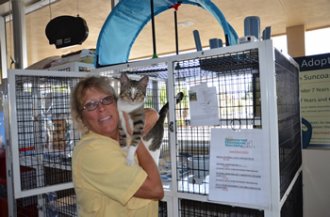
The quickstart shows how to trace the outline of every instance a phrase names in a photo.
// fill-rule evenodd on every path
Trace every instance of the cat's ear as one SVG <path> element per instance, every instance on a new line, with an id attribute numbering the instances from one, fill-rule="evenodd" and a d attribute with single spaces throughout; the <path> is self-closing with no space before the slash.
<path id="1" fill-rule="evenodd" d="M 139 81 L 139 84 L 144 88 L 146 88 L 148 84 L 149 78 L 148 76 L 146 76 L 142 77 Z"/>
<path id="2" fill-rule="evenodd" d="M 120 82 L 121 85 L 126 85 L 129 81 L 129 79 L 126 73 L 122 72 L 124 73 L 121 73 Z"/>

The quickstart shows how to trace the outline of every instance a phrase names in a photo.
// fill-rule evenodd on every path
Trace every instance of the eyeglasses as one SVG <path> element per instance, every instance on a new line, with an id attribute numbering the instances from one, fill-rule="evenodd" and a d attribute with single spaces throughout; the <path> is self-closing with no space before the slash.
<path id="1" fill-rule="evenodd" d="M 98 101 L 91 101 L 87 103 L 83 106 L 82 111 L 86 110 L 89 111 L 93 111 L 98 107 L 100 103 L 103 105 L 108 105 L 112 103 L 113 103 L 114 99 L 113 96 L 107 96 L 102 99 Z"/>

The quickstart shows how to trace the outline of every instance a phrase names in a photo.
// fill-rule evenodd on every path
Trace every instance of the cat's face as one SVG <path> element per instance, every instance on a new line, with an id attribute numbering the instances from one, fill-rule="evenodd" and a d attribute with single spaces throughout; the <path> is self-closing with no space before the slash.
<path id="1" fill-rule="evenodd" d="M 120 81 L 121 84 L 119 98 L 127 102 L 132 103 L 139 103 L 143 102 L 146 94 L 146 88 L 149 80 L 147 76 L 145 76 L 138 81 L 130 79 L 129 79 L 125 73 L 124 72 L 121 76 Z"/>

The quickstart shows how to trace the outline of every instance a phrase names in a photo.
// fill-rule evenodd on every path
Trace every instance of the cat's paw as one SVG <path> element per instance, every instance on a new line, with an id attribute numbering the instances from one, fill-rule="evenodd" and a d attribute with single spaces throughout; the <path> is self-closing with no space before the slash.
<path id="1" fill-rule="evenodd" d="M 123 152 L 128 153 L 128 149 L 130 149 L 126 146 L 121 148 Z"/>
<path id="2" fill-rule="evenodd" d="M 134 157 L 133 159 L 129 157 L 127 157 L 126 161 L 127 159 L 127 165 L 132 166 L 136 163 L 135 162 Z"/>
<path id="3" fill-rule="evenodd" d="M 135 146 L 129 146 L 127 154 L 127 164 L 131 166 L 134 165 L 135 161 L 135 155 L 137 147 Z"/>

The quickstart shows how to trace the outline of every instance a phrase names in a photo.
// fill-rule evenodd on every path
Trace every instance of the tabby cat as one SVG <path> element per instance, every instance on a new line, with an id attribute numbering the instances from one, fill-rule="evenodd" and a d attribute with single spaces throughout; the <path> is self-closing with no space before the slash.
<path id="1" fill-rule="evenodd" d="M 138 145 L 141 140 L 142 135 L 144 126 L 144 101 L 146 93 L 146 88 L 149 80 L 148 76 L 143 76 L 139 81 L 129 79 L 126 73 L 122 73 L 120 79 L 120 91 L 117 104 L 120 119 L 119 134 L 119 143 L 121 147 L 127 151 L 127 161 L 128 165 L 133 165 L 135 153 Z M 126 126 L 126 122 L 124 116 L 127 112 L 129 128 Z M 127 129 L 132 129 L 132 135 L 130 136 Z"/>
<path id="2" fill-rule="evenodd" d="M 134 164 L 134 158 L 135 152 L 139 143 L 141 139 L 144 125 L 144 100 L 146 93 L 146 89 L 149 77 L 145 76 L 138 81 L 133 80 L 129 79 L 125 73 L 122 73 L 120 80 L 121 85 L 120 90 L 118 101 L 118 109 L 121 122 L 120 124 L 119 131 L 120 137 L 119 142 L 122 148 L 127 149 L 127 161 L 128 165 Z M 145 136 L 143 136 L 142 140 L 151 154 L 157 165 L 158 165 L 159 161 L 160 149 L 164 133 L 164 122 L 166 118 L 168 112 L 169 106 L 167 102 L 159 111 L 159 118 L 155 124 Z M 131 129 L 133 129 L 133 133 L 131 137 L 127 132 L 126 122 L 124 118 L 124 112 L 128 113 L 128 121 Z M 184 93 L 180 92 L 176 96 L 176 103 L 181 102 Z M 131 141 L 129 145 L 127 145 L 127 138 Z"/>

